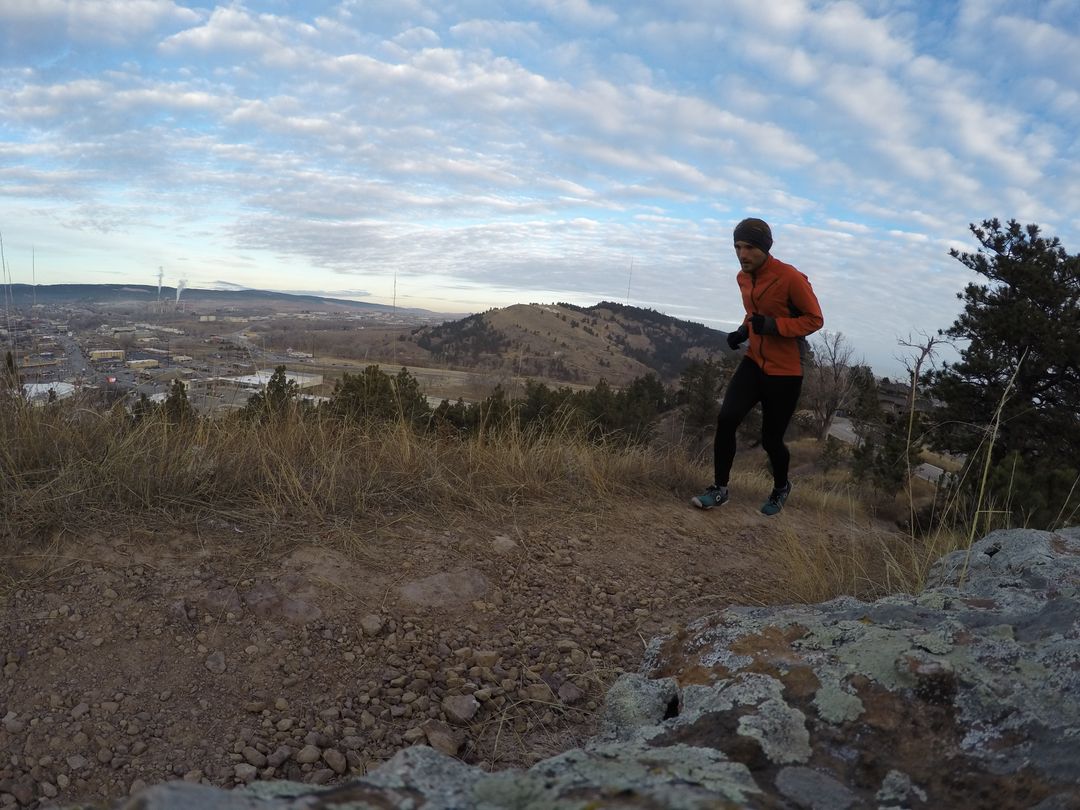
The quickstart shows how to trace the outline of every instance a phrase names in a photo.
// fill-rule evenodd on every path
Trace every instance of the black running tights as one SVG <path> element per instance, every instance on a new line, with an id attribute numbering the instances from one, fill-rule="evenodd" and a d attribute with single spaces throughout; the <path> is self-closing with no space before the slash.
<path id="1" fill-rule="evenodd" d="M 762 426 L 761 443 L 771 463 L 775 487 L 782 487 L 787 483 L 790 458 L 790 454 L 783 440 L 786 430 L 795 410 L 801 390 L 802 376 L 767 376 L 754 361 L 744 357 L 730 381 L 718 417 L 714 446 L 714 460 L 715 484 L 727 487 L 736 449 L 736 430 L 755 404 L 760 402 L 762 407 Z"/>

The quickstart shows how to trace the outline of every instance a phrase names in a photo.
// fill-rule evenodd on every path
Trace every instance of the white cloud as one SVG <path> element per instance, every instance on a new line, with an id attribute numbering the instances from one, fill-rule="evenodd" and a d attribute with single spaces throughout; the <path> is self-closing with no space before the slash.
<path id="1" fill-rule="evenodd" d="M 419 26 L 411 28 L 396 35 L 393 39 L 394 43 L 407 50 L 438 47 L 440 43 L 439 35 L 434 31 L 426 27 Z"/>
<path id="2" fill-rule="evenodd" d="M 19 50 L 28 44 L 43 40 L 46 36 L 54 42 L 58 33 L 75 42 L 92 42 L 113 45 L 131 42 L 162 27 L 195 23 L 199 18 L 198 13 L 168 0 L 11 0 L 0 4 L 0 26 L 9 47 Z"/>
<path id="3" fill-rule="evenodd" d="M 224 56 L 236 53 L 254 54 L 263 61 L 280 65 L 294 65 L 302 63 L 310 42 L 317 36 L 318 31 L 313 25 L 284 17 L 268 14 L 252 15 L 242 5 L 223 7 L 217 7 L 203 25 L 186 29 L 165 39 L 160 46 L 163 53 L 176 57 L 187 51 L 214 53 Z"/>
<path id="4" fill-rule="evenodd" d="M 619 18 L 618 14 L 606 6 L 593 3 L 588 0 L 530 0 L 533 4 L 543 9 L 553 18 L 570 25 L 591 28 L 605 28 L 613 25 L 618 22 Z"/>
<path id="5" fill-rule="evenodd" d="M 866 234 L 870 233 L 871 229 L 863 223 L 852 222 L 830 218 L 826 218 L 825 223 L 838 230 L 840 236 L 849 236 L 852 234 Z"/>
<path id="6" fill-rule="evenodd" d="M 482 19 L 474 19 L 455 24 L 448 29 L 456 39 L 500 47 L 510 45 L 535 47 L 543 37 L 541 26 L 536 21 L 513 21 Z"/>
<path id="7" fill-rule="evenodd" d="M 886 20 L 868 18 L 856 4 L 847 0 L 840 0 L 825 6 L 819 14 L 812 17 L 809 27 L 814 37 L 820 40 L 834 57 L 846 57 L 883 66 L 894 66 L 910 60 L 913 51 L 908 43 L 894 36 Z"/>
<path id="8" fill-rule="evenodd" d="M 1040 166 L 1036 162 L 1037 155 L 1021 148 L 1024 122 L 1020 115 L 996 108 L 991 109 L 983 103 L 952 90 L 943 90 L 937 100 L 937 111 L 948 131 L 958 140 L 965 156 L 988 162 L 997 171 L 1004 173 L 1009 183 L 1034 183 L 1041 176 Z"/>
<path id="9" fill-rule="evenodd" d="M 756 0 L 730 0 L 722 4 L 702 4 L 693 0 L 682 0 L 686 13 L 729 27 L 746 28 L 752 37 L 765 36 L 789 40 L 803 32 L 811 20 L 813 13 L 805 0 L 773 0 L 767 3 Z"/>
<path id="10" fill-rule="evenodd" d="M 823 93 L 833 104 L 851 118 L 852 123 L 878 134 L 884 134 L 894 138 L 906 138 L 911 136 L 918 127 L 908 92 L 898 81 L 879 69 L 838 65 L 828 72 L 822 86 Z"/>

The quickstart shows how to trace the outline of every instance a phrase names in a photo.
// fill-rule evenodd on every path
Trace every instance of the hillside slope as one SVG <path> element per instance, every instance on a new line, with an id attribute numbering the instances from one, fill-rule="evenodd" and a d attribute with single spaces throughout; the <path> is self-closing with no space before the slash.
<path id="1" fill-rule="evenodd" d="M 601 379 L 620 386 L 651 372 L 669 384 L 677 380 L 680 372 L 692 361 L 729 354 L 724 332 L 645 309 L 604 302 L 585 309 L 567 304 L 523 304 L 490 311 L 439 325 L 415 330 L 407 341 L 427 353 L 433 362 L 485 371 L 577 383 L 593 384 Z"/>

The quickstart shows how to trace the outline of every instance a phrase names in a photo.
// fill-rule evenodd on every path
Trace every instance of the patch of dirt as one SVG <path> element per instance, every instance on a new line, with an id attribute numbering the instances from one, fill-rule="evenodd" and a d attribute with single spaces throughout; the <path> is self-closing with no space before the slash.
<path id="1" fill-rule="evenodd" d="M 179 778 L 229 787 L 259 779 L 291 779 L 322 784 L 341 782 L 372 769 L 409 744 L 429 744 L 486 769 L 526 766 L 581 743 L 593 733 L 605 690 L 621 672 L 636 670 L 646 642 L 706 612 L 742 602 L 771 578 L 754 551 L 779 531 L 799 531 L 810 518 L 792 507 L 772 522 L 757 513 L 757 499 L 703 513 L 676 500 L 626 503 L 612 514 L 574 519 L 543 514 L 517 515 L 513 524 L 423 528 L 395 527 L 330 545 L 303 536 L 269 543 L 222 524 L 211 537 L 145 532 L 82 538 L 44 555 L 14 555 L 3 561 L 11 584 L 1 592 L 0 643 L 0 806 L 52 806 L 84 801 L 104 806 L 148 784 Z"/>

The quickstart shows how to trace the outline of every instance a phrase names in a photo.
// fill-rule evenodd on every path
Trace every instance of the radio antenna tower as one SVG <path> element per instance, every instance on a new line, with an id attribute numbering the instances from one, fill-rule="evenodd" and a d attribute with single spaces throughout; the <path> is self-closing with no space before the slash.
<path id="1" fill-rule="evenodd" d="M 17 360 L 17 343 L 11 320 L 11 310 L 14 305 L 10 269 L 6 261 L 3 244 L 2 233 L 0 233 L 0 270 L 2 274 L 0 281 L 4 288 L 4 298 L 5 320 L 10 347 L 13 357 Z"/>
<path id="2" fill-rule="evenodd" d="M 634 260 L 632 256 L 629 269 L 628 278 L 626 298 L 625 305 L 628 306 L 630 294 L 632 275 Z"/>

